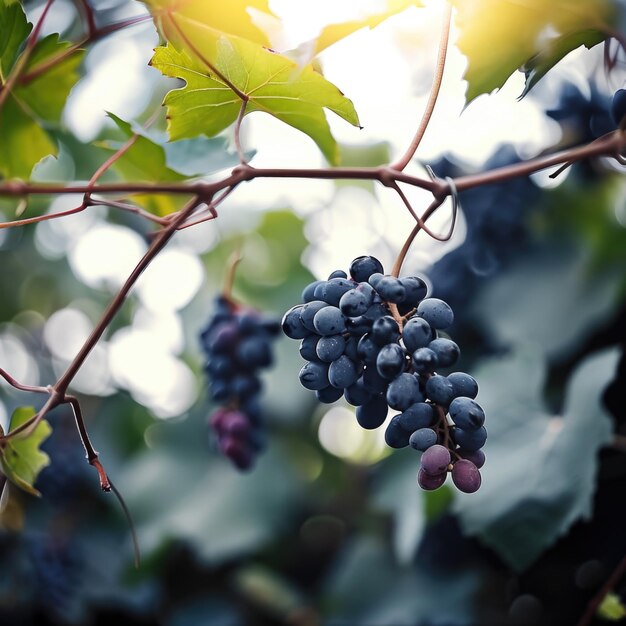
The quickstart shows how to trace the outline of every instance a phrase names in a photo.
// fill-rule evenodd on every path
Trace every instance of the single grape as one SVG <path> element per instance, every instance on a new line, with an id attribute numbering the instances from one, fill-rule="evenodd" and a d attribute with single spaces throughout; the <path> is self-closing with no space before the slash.
<path id="1" fill-rule="evenodd" d="M 436 475 L 430 475 L 421 468 L 418 473 L 417 481 L 419 486 L 423 489 L 429 491 L 436 490 L 444 484 L 447 477 L 447 473 L 446 472 Z"/>
<path id="2" fill-rule="evenodd" d="M 452 479 L 456 487 L 461 491 L 465 493 L 473 493 L 477 491 L 481 484 L 481 476 L 477 467 L 471 461 L 464 459 L 460 459 L 454 465 L 451 473 L 452 475 Z"/>
<path id="3" fill-rule="evenodd" d="M 484 465 L 485 461 L 485 456 L 484 452 L 480 449 L 475 451 L 470 451 L 463 448 L 459 448 L 455 451 L 460 457 L 469 461 L 470 461 L 479 469 Z"/>
<path id="4" fill-rule="evenodd" d="M 301 300 L 305 303 L 315 300 L 315 291 L 316 287 L 326 281 L 317 280 L 311 283 L 306 286 L 303 291 L 301 296 Z"/>
<path id="5" fill-rule="evenodd" d="M 318 311 L 330 305 L 322 300 L 315 300 L 303 305 L 299 315 L 303 326 L 311 332 L 315 332 L 316 330 L 313 323 L 313 318 Z"/>
<path id="6" fill-rule="evenodd" d="M 412 405 L 416 403 L 425 400 L 421 392 L 418 379 L 413 374 L 407 373 L 402 373 L 390 383 L 386 393 L 387 404 L 392 408 L 399 411 L 403 411 L 407 409 Z"/>
<path id="7" fill-rule="evenodd" d="M 480 405 L 470 398 L 462 397 L 457 397 L 450 402 L 449 413 L 455 424 L 457 426 L 465 430 L 475 430 L 479 428 L 484 424 L 485 418 L 484 412 Z"/>
<path id="8" fill-rule="evenodd" d="M 329 275 L 328 280 L 330 280 L 334 278 L 340 278 L 347 279 L 348 277 L 346 272 L 342 270 L 335 270 Z"/>
<path id="9" fill-rule="evenodd" d="M 382 347 L 376 359 L 376 367 L 378 372 L 383 378 L 392 379 L 396 377 L 403 372 L 406 363 L 405 354 L 401 346 L 395 343 L 391 343 Z"/>
<path id="10" fill-rule="evenodd" d="M 329 363 L 339 358 L 344 352 L 346 343 L 344 337 L 341 335 L 332 335 L 321 337 L 317 343 L 316 348 L 316 353 L 319 360 Z"/>
<path id="11" fill-rule="evenodd" d="M 319 401 L 326 404 L 330 404 L 340 399 L 343 394 L 343 390 L 332 386 L 328 386 L 320 390 L 315 391 L 316 396 Z"/>
<path id="12" fill-rule="evenodd" d="M 268 340 L 261 336 L 249 336 L 242 340 L 237 347 L 237 359 L 243 364 L 252 368 L 262 368 L 269 367 L 272 363 L 272 354 L 271 347 Z"/>
<path id="13" fill-rule="evenodd" d="M 320 362 L 307 362 L 302 368 L 299 373 L 299 378 L 302 385 L 307 389 L 315 391 L 320 390 L 330 385 L 328 377 L 328 372 L 329 366 Z"/>
<path id="14" fill-rule="evenodd" d="M 342 390 L 350 386 L 356 382 L 361 374 L 356 364 L 345 355 L 341 355 L 340 357 L 331 363 L 328 372 L 328 378 L 331 385 Z"/>
<path id="15" fill-rule="evenodd" d="M 343 294 L 339 302 L 339 308 L 344 315 L 351 317 L 356 317 L 364 314 L 372 304 L 372 292 L 367 293 L 359 287 L 350 290 Z"/>
<path id="16" fill-rule="evenodd" d="M 460 354 L 460 350 L 457 344 L 452 340 L 445 338 L 436 338 L 428 344 L 428 349 L 432 350 L 437 356 L 438 367 L 442 367 L 444 368 L 453 366 L 458 361 Z"/>
<path id="17" fill-rule="evenodd" d="M 431 476 L 435 476 L 443 473 L 447 471 L 447 468 L 451 461 L 451 456 L 449 450 L 445 447 L 439 444 L 435 444 L 428 448 L 423 454 L 421 458 L 421 466 L 424 471 Z"/>
<path id="18" fill-rule="evenodd" d="M 322 300 L 333 306 L 338 307 L 341 297 L 348 291 L 352 289 L 356 286 L 354 282 L 348 279 L 342 278 L 332 278 L 318 286 L 314 292 L 316 299 Z"/>
<path id="19" fill-rule="evenodd" d="M 415 276 L 401 278 L 399 279 L 405 290 L 405 298 L 403 303 L 413 308 L 417 306 L 421 300 L 425 299 L 427 292 L 427 285 L 422 278 Z"/>
<path id="20" fill-rule="evenodd" d="M 358 339 L 359 338 L 370 331 L 372 326 L 373 321 L 369 319 L 363 315 L 355 317 L 346 317 L 346 326 L 347 332 L 354 336 Z"/>
<path id="21" fill-rule="evenodd" d="M 409 443 L 412 448 L 419 451 L 425 451 L 437 443 L 437 433 L 430 428 L 422 428 L 413 432 L 410 436 Z"/>
<path id="22" fill-rule="evenodd" d="M 385 276 L 378 281 L 375 289 L 384 300 L 388 302 L 399 303 L 403 302 L 406 297 L 406 290 L 400 280 L 392 276 Z"/>
<path id="23" fill-rule="evenodd" d="M 452 325 L 454 318 L 452 310 L 448 304 L 442 300 L 435 298 L 428 298 L 421 301 L 418 305 L 416 314 L 427 321 L 432 328 L 437 329 L 445 329 Z"/>
<path id="24" fill-rule="evenodd" d="M 302 339 L 299 350 L 300 355 L 305 359 L 309 361 L 313 361 L 318 359 L 316 350 L 317 344 L 321 338 L 317 335 L 310 335 Z"/>
<path id="25" fill-rule="evenodd" d="M 366 282 L 372 274 L 379 273 L 383 274 L 384 270 L 383 267 L 379 260 L 372 256 L 360 256 L 353 260 L 349 269 L 350 274 L 353 279 L 358 282 Z"/>
<path id="26" fill-rule="evenodd" d="M 389 382 L 379 374 L 375 366 L 366 366 L 363 376 L 364 385 L 367 390 L 374 394 L 385 392 L 388 386 Z"/>
<path id="27" fill-rule="evenodd" d="M 398 418 L 402 427 L 410 433 L 421 428 L 425 428 L 431 426 L 435 423 L 437 418 L 435 409 L 432 404 L 423 402 L 418 402 L 408 407 Z"/>
<path id="28" fill-rule="evenodd" d="M 342 333 L 346 330 L 345 322 L 345 318 L 339 309 L 334 306 L 327 306 L 318 311 L 313 318 L 313 324 L 317 333 L 323 336 L 334 335 Z"/>
<path id="29" fill-rule="evenodd" d="M 366 388 L 363 377 L 360 377 L 355 383 L 345 388 L 344 395 L 345 398 L 348 403 L 354 406 L 359 406 L 367 402 L 371 399 L 373 394 Z"/>
<path id="30" fill-rule="evenodd" d="M 368 284 L 369 284 L 375 289 L 379 281 L 383 278 L 384 278 L 384 275 L 381 270 L 381 272 L 376 272 L 371 275 L 368 280 Z"/>
<path id="31" fill-rule="evenodd" d="M 487 432 L 484 426 L 482 426 L 475 430 L 466 430 L 459 427 L 455 428 L 453 432 L 453 437 L 456 443 L 462 448 L 474 452 L 483 447 L 487 438 Z"/>
<path id="32" fill-rule="evenodd" d="M 371 335 L 373 341 L 380 346 L 383 346 L 389 343 L 394 343 L 398 341 L 400 334 L 398 324 L 394 318 L 388 315 L 375 319 L 372 326 Z"/>
<path id="33" fill-rule="evenodd" d="M 433 330 L 426 320 L 419 317 L 415 317 L 408 320 L 403 329 L 402 337 L 405 347 L 411 353 L 415 352 L 417 349 L 425 347 L 436 337 Z"/>
<path id="34" fill-rule="evenodd" d="M 401 415 L 397 415 L 391 419 L 385 431 L 385 441 L 390 447 L 398 449 L 408 446 L 410 434 L 402 427 L 400 420 Z"/>
<path id="35" fill-rule="evenodd" d="M 475 379 L 471 376 L 463 372 L 453 372 L 447 376 L 448 380 L 452 384 L 455 396 L 456 397 L 464 396 L 473 399 L 478 395 L 478 385 Z"/>
<path id="36" fill-rule="evenodd" d="M 377 428 L 383 424 L 387 416 L 388 408 L 384 394 L 380 394 L 373 396 L 371 400 L 362 405 L 357 407 L 356 412 L 357 422 L 365 429 L 373 429 Z"/>
<path id="37" fill-rule="evenodd" d="M 447 407 L 454 397 L 454 393 L 452 385 L 445 376 L 437 375 L 433 375 L 426 383 L 425 389 L 427 397 L 432 401 L 442 406 Z"/>
<path id="38" fill-rule="evenodd" d="M 412 365 L 415 372 L 421 375 L 430 374 L 434 372 L 438 364 L 437 355 L 429 348 L 419 348 L 413 352 L 412 359 Z"/>
<path id="39" fill-rule="evenodd" d="M 286 336 L 292 339 L 302 339 L 312 333 L 302 324 L 301 313 L 304 305 L 296 305 L 286 312 L 282 320 L 281 326 L 283 331 Z"/>
<path id="40" fill-rule="evenodd" d="M 375 364 L 381 348 L 378 344 L 374 342 L 373 337 L 369 333 L 362 336 L 357 345 L 357 355 L 366 365 Z"/>

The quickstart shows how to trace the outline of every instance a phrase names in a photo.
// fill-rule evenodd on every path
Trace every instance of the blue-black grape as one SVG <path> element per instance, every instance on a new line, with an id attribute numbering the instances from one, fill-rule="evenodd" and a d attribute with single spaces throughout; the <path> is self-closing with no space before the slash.
<path id="1" fill-rule="evenodd" d="M 217 436 L 217 448 L 240 469 L 248 469 L 252 466 L 264 440 L 259 399 L 262 387 L 259 372 L 273 363 L 272 343 L 281 327 L 289 337 L 301 339 L 301 353 L 313 356 L 317 339 L 310 330 L 303 325 L 302 316 L 307 305 L 294 307 L 285 314 L 281 324 L 278 320 L 265 317 L 255 310 L 243 307 L 224 297 L 218 297 L 215 303 L 215 312 L 199 336 L 207 358 L 205 368 L 209 381 L 209 393 L 212 400 L 224 406 L 215 410 L 209 418 L 209 424 Z"/>
<path id="2" fill-rule="evenodd" d="M 328 280 L 311 283 L 303 292 L 304 305 L 296 305 L 284 315 L 283 328 L 288 337 L 301 339 L 300 353 L 307 362 L 300 371 L 301 384 L 315 393 L 321 403 L 330 403 L 339 400 L 342 394 L 347 402 L 355 406 L 358 424 L 367 429 L 377 428 L 385 422 L 389 409 L 400 411 L 390 421 L 385 432 L 385 440 L 391 447 L 400 448 L 410 445 L 423 453 L 419 484 L 427 490 L 439 487 L 459 460 L 470 461 L 477 467 L 485 461 L 478 452 L 486 437 L 483 411 L 473 400 L 478 392 L 478 384 L 468 373 L 454 372 L 445 376 L 437 373 L 437 368 L 451 368 L 460 358 L 460 347 L 451 339 L 437 332 L 453 325 L 455 315 L 448 303 L 440 298 L 428 297 L 426 281 L 417 275 L 400 278 L 384 274 L 382 265 L 374 257 L 364 256 L 354 260 L 350 267 L 349 279 L 341 269 L 331 273 Z M 462 488 L 467 490 L 477 482 L 465 484 L 460 478 Z M 226 390 L 231 382 L 225 377 Z M 464 473 L 463 464 L 456 474 Z M 227 333 L 222 342 L 229 343 Z"/>
<path id="3" fill-rule="evenodd" d="M 614 94 L 611 106 L 611 113 L 613 120 L 618 126 L 626 115 L 626 89 L 618 89 Z"/>

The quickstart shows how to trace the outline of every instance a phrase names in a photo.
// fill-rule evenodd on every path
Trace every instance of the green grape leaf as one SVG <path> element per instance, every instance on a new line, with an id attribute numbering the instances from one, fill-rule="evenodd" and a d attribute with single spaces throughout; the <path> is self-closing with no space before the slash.
<path id="1" fill-rule="evenodd" d="M 479 492 L 470 495 L 459 494 L 453 505 L 465 533 L 475 536 L 496 551 L 503 560 L 516 571 L 524 571 L 577 520 L 590 518 L 598 464 L 597 455 L 600 448 L 612 439 L 612 423 L 602 407 L 601 398 L 604 388 L 613 377 L 619 356 L 617 350 L 613 349 L 593 355 L 584 361 L 570 378 L 562 417 L 551 415 L 546 411 L 541 397 L 546 370 L 542 357 L 529 349 L 505 358 L 492 360 L 475 374 L 482 387 L 478 399 L 486 412 L 489 437 L 485 450 L 487 461 L 482 471 L 483 483 Z"/>
<path id="2" fill-rule="evenodd" d="M 17 435 L 13 438 L 6 441 L 0 452 L 0 470 L 12 483 L 31 494 L 38 496 L 42 494 L 35 488 L 34 484 L 39 474 L 50 462 L 48 455 L 40 450 L 41 444 L 50 436 L 52 429 L 50 425 L 46 420 L 42 420 L 31 434 L 26 436 Z M 20 407 L 14 411 L 11 418 L 9 430 L 17 428 L 37 413 L 33 407 Z"/>
<path id="3" fill-rule="evenodd" d="M 372 14 L 360 19 L 345 22 L 330 24 L 324 27 L 318 36 L 314 39 L 298 46 L 298 50 L 305 54 L 307 61 L 314 57 L 327 48 L 357 31 L 364 28 L 373 29 L 389 18 L 411 7 L 423 7 L 421 0 L 387 0 L 386 7 L 384 11 Z M 302 55 L 298 55 L 302 63 L 303 58 Z"/>
<path id="4" fill-rule="evenodd" d="M 113 168 L 127 181 L 154 183 L 159 182 L 179 182 L 187 179 L 188 177 L 168 167 L 166 163 L 166 157 L 164 149 L 158 144 L 145 136 L 139 135 L 130 148 L 114 163 Z M 192 197 L 179 194 L 172 195 L 161 194 L 139 194 L 132 197 L 136 202 L 154 215 L 161 216 L 166 216 L 180 209 Z M 108 115 L 127 138 L 131 138 L 136 133 L 131 124 L 109 112 Z M 112 152 L 116 152 L 120 146 L 106 142 L 102 142 L 98 145 Z"/>
<path id="5" fill-rule="evenodd" d="M 554 40 L 551 44 L 529 60 L 522 68 L 526 77 L 525 86 L 520 98 L 524 97 L 539 81 L 550 70 L 563 58 L 570 52 L 583 45 L 589 49 L 602 42 L 606 38 L 606 34 L 597 30 L 585 30 L 565 35 Z"/>
<path id="6" fill-rule="evenodd" d="M 8 3 L 4 0 L 0 4 L 0 84 L 4 83 L 16 59 L 21 46 L 31 32 L 32 25 L 28 23 L 24 11 L 19 3 Z"/>
<path id="7" fill-rule="evenodd" d="M 269 0 L 230 0 L 226 2 L 208 2 L 204 0 L 141 0 L 148 6 L 157 27 L 165 39 L 181 49 L 190 44 L 205 58 L 212 58 L 215 44 L 215 36 L 224 33 L 240 37 L 264 46 L 270 45 L 267 35 L 255 24 L 249 9 L 252 9 L 266 15 L 274 15 L 269 7 Z M 207 37 L 208 31 L 212 31 L 213 35 Z"/>
<path id="8" fill-rule="evenodd" d="M 539 71 L 529 77 L 533 84 L 566 54 L 578 45 L 591 43 L 602 32 L 606 33 L 612 20 L 613 10 L 608 0 L 554 0 L 548 3 L 543 0 L 451 0 L 457 10 L 455 22 L 459 32 L 457 45 L 469 61 L 465 75 L 468 85 L 466 99 L 468 103 L 479 95 L 490 92 L 501 87 L 514 72 L 534 60 Z"/>
<path id="9" fill-rule="evenodd" d="M 325 107 L 355 126 L 359 125 L 358 117 L 351 101 L 343 96 L 337 88 L 309 66 L 300 69 L 292 60 L 240 38 L 223 36 L 217 43 L 216 69 L 233 85 L 248 97 L 246 114 L 256 111 L 266 112 L 310 136 L 318 145 L 328 161 L 334 164 L 338 162 L 339 152 L 324 113 Z M 165 75 L 185 80 L 187 86 L 169 92 L 164 101 L 168 111 L 168 129 L 172 140 L 194 137 L 203 133 L 212 137 L 236 121 L 242 102 L 225 82 L 204 64 L 187 53 L 168 46 L 157 48 L 151 63 Z"/>
<path id="10" fill-rule="evenodd" d="M 39 41 L 33 50 L 25 69 L 25 75 L 34 76 L 27 83 L 16 85 L 0 110 L 0 173 L 6 177 L 28 178 L 34 166 L 47 155 L 56 155 L 58 151 L 56 143 L 41 122 L 59 123 L 67 96 L 79 77 L 77 69 L 82 59 L 83 51 L 77 50 L 70 53 L 61 61 L 47 69 L 46 64 L 52 59 L 67 52 L 71 44 L 59 41 L 58 35 L 54 34 Z"/>
<path id="11" fill-rule="evenodd" d="M 621 621 L 626 615 L 626 608 L 619 595 L 612 593 L 608 593 L 602 601 L 597 611 L 597 616 L 608 621 Z"/>

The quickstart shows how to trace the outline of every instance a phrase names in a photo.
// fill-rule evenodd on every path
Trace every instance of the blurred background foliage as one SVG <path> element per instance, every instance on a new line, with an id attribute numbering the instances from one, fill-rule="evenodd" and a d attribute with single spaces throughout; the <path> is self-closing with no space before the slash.
<path id="1" fill-rule="evenodd" d="M 0 624 L 7 625 L 138 624 L 172 626 L 252 624 L 388 626 L 574 624 L 626 552 L 625 455 L 611 446 L 614 433 L 626 435 L 626 183 L 615 163 L 602 160 L 574 165 L 552 181 L 542 175 L 479 188 L 461 194 L 462 221 L 454 241 L 443 247 L 419 238 L 403 272 L 425 274 L 433 293 L 451 303 L 458 318 L 450 333 L 464 353 L 461 368 L 477 377 L 490 435 L 481 492 L 466 496 L 447 486 L 430 494 L 417 489 L 415 452 L 386 449 L 381 432 L 360 431 L 348 404 L 320 405 L 296 380 L 302 362 L 292 341 L 279 339 L 274 367 L 263 375 L 269 446 L 252 473 L 240 474 L 218 455 L 205 422 L 209 412 L 198 336 L 222 287 L 229 256 L 236 247 L 243 253 L 232 293 L 240 301 L 277 316 L 299 301 L 303 286 L 363 254 L 375 254 L 389 269 L 407 228 L 400 208 L 371 184 L 338 182 L 311 199 L 304 184 L 284 198 L 259 194 L 256 204 L 224 204 L 219 220 L 182 232 L 147 272 L 74 383 L 102 462 L 126 499 L 137 525 L 144 562 L 135 570 L 128 528 L 114 499 L 98 492 L 96 476 L 86 462 L 68 410 L 58 408 L 50 419 L 55 431 L 44 446 L 53 461 L 36 484 L 44 496 L 39 500 L 14 492 L 0 531 Z M 73 217 L 0 233 L 0 365 L 24 383 L 49 384 L 62 372 L 149 241 L 151 228 L 138 218 L 96 207 Z M 562 147 L 589 141 L 615 126 L 609 114 L 611 92 L 622 78 L 606 77 L 599 56 L 566 71 L 526 98 L 546 121 L 559 126 Z M 36 180 L 85 180 L 125 137 L 125 126 L 104 125 L 85 138 L 69 118 L 65 128 L 55 129 L 61 156 L 42 162 L 33 173 Z M 235 162 L 227 137 L 163 144 L 168 166 L 185 174 L 220 171 Z M 433 149 L 429 163 L 439 176 L 455 176 L 511 163 L 528 154 L 498 138 L 484 138 L 492 143 L 485 159 L 465 162 L 446 145 Z M 132 105 L 118 105 L 127 118 L 146 119 L 157 107 L 168 85 L 145 67 Z M 389 160 L 390 145 L 373 140 L 341 147 L 344 164 L 375 165 Z M 137 11 L 135 3 L 105 0 L 93 3 L 102 24 Z M 30 199 L 28 216 L 75 206 L 76 198 Z M 79 93 L 110 58 L 97 45 L 88 55 Z M 2 424 L 15 407 L 37 401 L 2 384 Z M 52 26 L 69 37 L 80 31 L 69 2 Z M 155 34 L 149 29 L 121 35 L 149 48 Z M 102 180 L 137 176 L 137 164 L 128 163 Z M 619 581 L 613 603 L 626 601 L 626 581 Z M 0 210 L 10 217 L 15 203 L 2 200 Z M 162 123 L 150 136 L 163 142 Z M 41 4 L 25 3 L 35 13 Z"/>

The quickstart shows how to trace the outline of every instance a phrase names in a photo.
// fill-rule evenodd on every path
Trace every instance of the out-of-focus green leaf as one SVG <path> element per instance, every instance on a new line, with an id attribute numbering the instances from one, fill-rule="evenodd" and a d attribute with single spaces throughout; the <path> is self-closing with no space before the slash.
<path id="1" fill-rule="evenodd" d="M 6 177 L 28 178 L 35 164 L 48 155 L 57 155 L 57 147 L 51 136 L 42 126 L 42 122 L 59 123 L 67 96 L 79 77 L 77 69 L 82 59 L 83 52 L 77 49 L 62 61 L 45 70 L 45 64 L 51 59 L 65 52 L 70 47 L 69 43 L 59 41 L 58 35 L 54 34 L 39 41 L 32 52 L 25 70 L 25 74 L 41 72 L 26 83 L 16 85 L 0 110 L 0 173 Z"/>
<path id="2" fill-rule="evenodd" d="M 522 68 L 526 76 L 526 81 L 525 86 L 520 98 L 525 96 L 539 81 L 540 79 L 570 52 L 583 45 L 589 49 L 605 40 L 606 34 L 597 30 L 590 29 L 564 35 L 551 42 L 548 46 L 526 62 Z"/>
<path id="3" fill-rule="evenodd" d="M 613 376 L 618 359 L 617 350 L 610 350 L 590 357 L 577 369 L 569 382 L 563 416 L 549 415 L 544 407 L 541 396 L 545 375 L 545 367 L 538 353 L 527 351 L 490 362 L 475 373 L 482 386 L 478 400 L 485 409 L 489 438 L 485 448 L 487 461 L 483 469 L 483 484 L 477 493 L 469 495 L 458 494 L 454 506 L 464 531 L 479 538 L 498 553 L 505 562 L 518 572 L 526 569 L 577 520 L 590 518 L 592 511 L 592 501 L 595 488 L 598 450 L 612 439 L 612 423 L 600 404 L 604 386 Z"/>
<path id="4" fill-rule="evenodd" d="M 470 102 L 479 95 L 500 88 L 515 71 L 529 63 L 530 59 L 544 58 L 537 67 L 540 73 L 546 71 L 572 49 L 573 42 L 586 32 L 583 43 L 589 43 L 602 32 L 606 33 L 614 12 L 608 0 L 582 0 L 575 2 L 568 0 L 553 0 L 547 4 L 544 0 L 452 0 L 457 10 L 456 23 L 459 33 L 457 45 L 469 61 L 465 75 L 468 85 L 466 100 Z M 536 82 L 541 76 L 534 76 Z"/>
<path id="5" fill-rule="evenodd" d="M 154 183 L 161 182 L 179 182 L 187 179 L 188 177 L 168 167 L 166 163 L 165 149 L 147 137 L 139 134 L 133 144 L 113 165 L 114 169 L 120 173 L 124 179 L 129 181 Z M 152 213 L 159 216 L 166 216 L 180 209 L 192 197 L 179 194 L 174 195 L 160 194 L 138 194 L 133 197 L 136 202 Z M 112 113 L 107 113 L 126 137 L 130 139 L 135 133 L 131 125 Z M 102 142 L 99 146 L 115 153 L 120 146 L 114 146 L 109 142 Z"/>
<path id="6" fill-rule="evenodd" d="M 248 97 L 246 114 L 256 111 L 265 112 L 309 135 L 318 145 L 327 159 L 333 164 L 338 162 L 339 152 L 324 113 L 325 107 L 357 127 L 359 123 L 353 104 L 337 88 L 309 66 L 300 69 L 292 60 L 240 38 L 222 37 L 217 44 L 216 69 L 233 85 Z M 212 137 L 234 122 L 239 114 L 242 101 L 225 82 L 202 62 L 168 45 L 157 48 L 151 63 L 165 75 L 185 80 L 186 86 L 168 93 L 164 102 L 168 109 L 168 129 L 172 140 L 194 137 L 203 133 Z"/>
<path id="7" fill-rule="evenodd" d="M 405 449 L 393 455 L 383 463 L 380 473 L 377 477 L 374 498 L 375 505 L 392 513 L 394 525 L 393 536 L 393 546 L 397 561 L 405 564 L 411 562 L 421 539 L 426 525 L 424 506 L 423 492 L 417 485 L 416 477 L 419 464 L 419 457 L 412 450 Z"/>
<path id="8" fill-rule="evenodd" d="M 626 608 L 618 595 L 614 593 L 608 593 L 598 608 L 597 613 L 598 617 L 610 621 L 621 621 L 626 615 Z"/>
<path id="9" fill-rule="evenodd" d="M 5 0 L 0 1 L 0 84 L 4 83 L 14 63 L 22 44 L 28 36 L 33 26 L 27 22 L 26 16 L 19 2 L 9 2 Z"/>
<path id="10" fill-rule="evenodd" d="M 39 474 L 50 462 L 48 455 L 40 450 L 41 444 L 50 436 L 52 429 L 48 421 L 42 420 L 31 434 L 27 436 L 18 435 L 8 440 L 0 451 L 0 469 L 5 476 L 17 486 L 33 495 L 40 496 L 39 490 L 35 489 L 34 484 Z M 34 407 L 20 407 L 13 412 L 10 423 L 9 431 L 18 427 L 23 424 L 36 414 Z"/>

